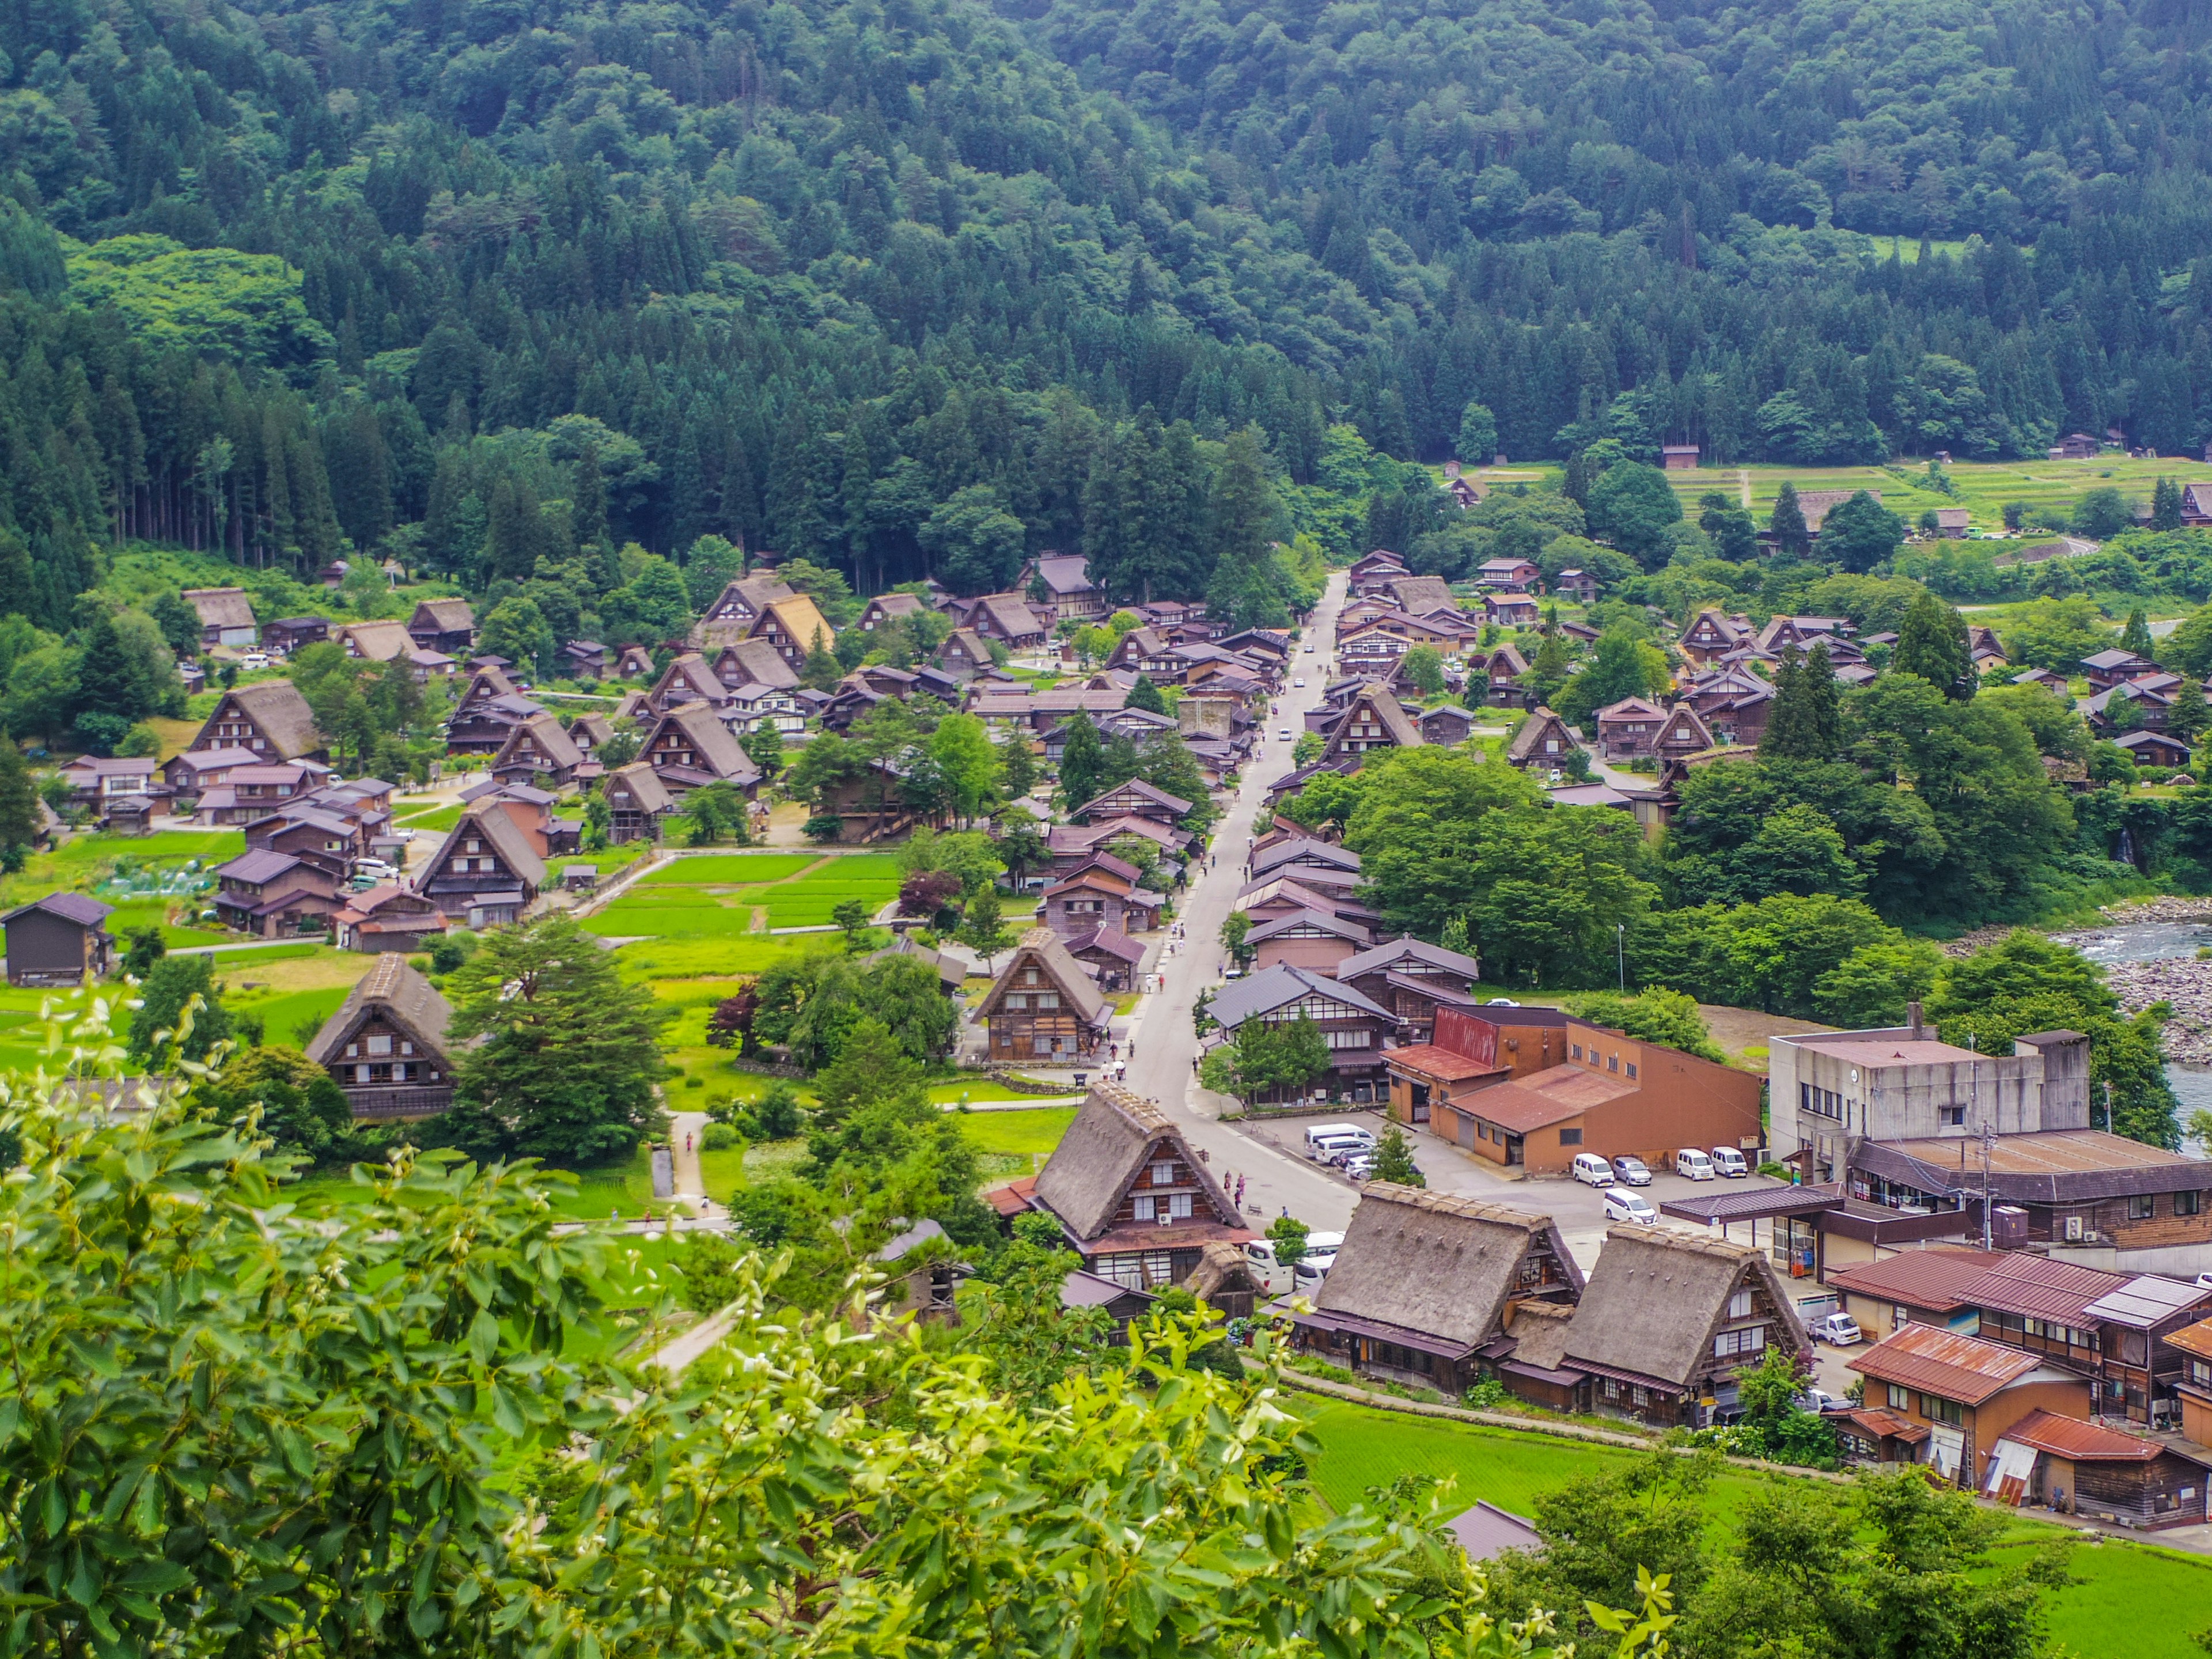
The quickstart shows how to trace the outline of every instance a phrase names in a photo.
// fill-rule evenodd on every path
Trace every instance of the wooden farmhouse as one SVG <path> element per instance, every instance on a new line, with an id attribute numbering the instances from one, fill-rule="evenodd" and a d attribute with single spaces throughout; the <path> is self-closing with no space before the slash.
<path id="1" fill-rule="evenodd" d="M 1150 1290 L 1178 1284 L 1200 1267 L 1205 1248 L 1219 1243 L 1240 1246 L 1255 1235 L 1244 1226 L 1233 1202 L 1171 1119 L 1153 1104 L 1116 1084 L 1093 1084 L 1075 1119 L 1035 1182 L 1031 1203 L 1057 1220 L 1087 1272 L 1128 1289 Z"/>
<path id="2" fill-rule="evenodd" d="M 989 1054 L 994 1060 L 1027 1064 L 1069 1065 L 1091 1059 L 1102 1044 L 1113 1010 L 1093 981 L 1049 929 L 1037 928 L 1026 933 L 977 1010 L 975 1017 L 988 1026 Z"/>
<path id="3" fill-rule="evenodd" d="M 328 745 L 304 696 L 289 679 L 271 679 L 226 690 L 189 747 L 193 750 L 250 748 L 264 762 L 310 760 L 328 763 Z"/>
<path id="4" fill-rule="evenodd" d="M 1314 1297 L 1314 1311 L 1294 1316 L 1297 1346 L 1360 1375 L 1460 1395 L 1480 1377 L 1494 1352 L 1510 1352 L 1508 1322 L 1519 1304 L 1539 1302 L 1571 1308 L 1583 1293 L 1584 1279 L 1551 1217 L 1380 1181 L 1365 1187 L 1331 1268 Z"/>
<path id="5" fill-rule="evenodd" d="M 585 757 L 554 715 L 542 711 L 515 726 L 490 763 L 491 775 L 498 781 L 529 783 L 542 776 L 557 787 L 572 781 Z"/>
<path id="6" fill-rule="evenodd" d="M 448 917 L 475 929 L 516 922 L 535 899 L 544 881 L 546 867 L 512 817 L 498 807 L 483 803 L 464 815 L 419 873 L 416 886 Z"/>
<path id="7" fill-rule="evenodd" d="M 358 1119 L 405 1119 L 444 1112 L 453 1101 L 453 1077 L 445 1036 L 452 1011 L 436 989 L 398 953 L 380 955 L 306 1048 L 307 1058 L 329 1069 Z"/>
<path id="8" fill-rule="evenodd" d="M 54 891 L 0 916 L 5 929 L 8 981 L 17 987 L 67 988 L 81 984 L 88 974 L 96 978 L 112 971 L 116 963 L 115 943 L 104 924 L 114 908 L 82 894 Z"/>
<path id="9" fill-rule="evenodd" d="M 611 844 L 621 845 L 635 840 L 659 841 L 666 816 L 674 809 L 675 799 L 649 763 L 638 760 L 606 775 L 599 788 L 611 812 L 607 835 Z"/>

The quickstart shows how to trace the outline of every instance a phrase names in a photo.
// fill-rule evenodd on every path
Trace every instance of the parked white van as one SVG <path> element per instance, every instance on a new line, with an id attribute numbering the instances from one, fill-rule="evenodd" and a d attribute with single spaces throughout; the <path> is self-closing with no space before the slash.
<path id="1" fill-rule="evenodd" d="M 1348 1122 L 1332 1122 L 1309 1126 L 1304 1133 L 1305 1155 L 1310 1159 L 1325 1163 L 1333 1153 L 1351 1149 L 1371 1149 L 1376 1145 L 1376 1138 L 1373 1132 L 1361 1126 Z"/>
<path id="2" fill-rule="evenodd" d="M 1695 1181 L 1705 1181 L 1715 1178 L 1715 1169 L 1711 1159 L 1705 1152 L 1693 1148 L 1679 1150 L 1675 1161 L 1676 1175 Z"/>
<path id="3" fill-rule="evenodd" d="M 1595 1153 L 1584 1152 L 1575 1155 L 1571 1168 L 1572 1176 L 1576 1181 L 1602 1188 L 1616 1185 L 1616 1179 L 1610 1164 L 1605 1158 Z"/>
<path id="4" fill-rule="evenodd" d="M 1715 1170 L 1721 1176 L 1731 1178 L 1747 1177 L 1750 1172 L 1747 1163 L 1740 1151 L 1733 1147 L 1717 1146 L 1712 1149 L 1710 1156 Z"/>
<path id="5" fill-rule="evenodd" d="M 1245 1249 L 1249 1265 L 1267 1291 L 1277 1294 L 1288 1293 L 1293 1287 L 1293 1272 L 1277 1259 L 1273 1240 L 1263 1237 L 1246 1243 Z M 1332 1261 L 1345 1236 L 1340 1232 L 1312 1232 L 1308 1235 L 1306 1255 Z"/>

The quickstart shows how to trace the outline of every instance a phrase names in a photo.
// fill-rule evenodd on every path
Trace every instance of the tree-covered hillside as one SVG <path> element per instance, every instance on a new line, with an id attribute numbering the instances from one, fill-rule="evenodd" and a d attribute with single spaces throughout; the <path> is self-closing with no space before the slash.
<path id="1" fill-rule="evenodd" d="M 1218 537 L 1205 514 L 1233 430 L 1257 427 L 1295 528 L 1350 545 L 1355 500 L 1395 477 L 1345 440 L 1407 460 L 1449 454 L 1475 402 L 1515 456 L 1558 456 L 1604 434 L 1636 451 L 1686 439 L 1723 458 L 1816 462 L 1924 451 L 2033 455 L 2058 431 L 2118 423 L 2136 442 L 2178 452 L 2212 434 L 2212 214 L 2203 177 L 2207 29 L 2184 7 L 1768 6 L 1754 10 L 1583 4 L 1015 3 L 1002 18 L 972 0 L 586 6 L 559 0 L 231 6 L 57 3 L 0 15 L 0 510 L 6 603 L 58 628 L 118 537 L 221 547 L 243 562 L 315 568 L 353 544 L 483 586 L 604 539 L 682 555 L 703 533 L 837 563 L 869 590 L 933 571 L 972 589 L 1003 584 L 1024 551 L 1085 545 L 1124 592 L 1205 590 Z"/>

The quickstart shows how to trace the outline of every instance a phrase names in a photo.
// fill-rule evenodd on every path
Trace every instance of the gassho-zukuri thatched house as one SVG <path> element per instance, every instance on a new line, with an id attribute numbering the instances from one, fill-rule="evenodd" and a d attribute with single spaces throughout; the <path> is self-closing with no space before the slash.
<path id="1" fill-rule="evenodd" d="M 1200 1267 L 1209 1244 L 1242 1245 L 1257 1235 L 1243 1224 L 1234 1203 L 1170 1119 L 1157 1106 L 1115 1083 L 1093 1085 L 1076 1117 L 1034 1183 L 1016 1183 L 1030 1207 L 1053 1216 L 1089 1273 L 1129 1288 L 1146 1291 L 1181 1284 Z"/>
<path id="2" fill-rule="evenodd" d="M 1297 1346 L 1360 1374 L 1458 1395 L 1514 1348 L 1509 1326 L 1525 1304 L 1571 1307 L 1583 1295 L 1584 1280 L 1550 1216 L 1378 1181 L 1365 1188 L 1311 1312 L 1294 1315 Z"/>

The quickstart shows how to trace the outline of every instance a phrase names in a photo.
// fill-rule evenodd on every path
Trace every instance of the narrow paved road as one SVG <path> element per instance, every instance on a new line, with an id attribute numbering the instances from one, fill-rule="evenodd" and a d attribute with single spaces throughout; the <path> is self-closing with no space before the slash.
<path id="1" fill-rule="evenodd" d="M 1198 1088 L 1192 1064 L 1199 1048 L 1191 1012 L 1200 989 L 1221 982 L 1222 952 L 1218 936 L 1242 884 L 1248 839 L 1265 819 L 1266 789 L 1292 766 L 1291 750 L 1305 712 L 1320 702 L 1347 578 L 1335 573 L 1303 635 L 1316 650 L 1295 653 L 1289 677 L 1305 679 L 1304 689 L 1286 686 L 1215 837 L 1206 872 L 1187 888 L 1178 910 L 1186 934 L 1177 955 L 1156 962 L 1164 988 L 1147 997 L 1126 1081 L 1133 1091 L 1155 1101 L 1183 1123 L 1188 1137 L 1206 1153 L 1213 1173 L 1245 1176 L 1247 1214 L 1261 1224 L 1284 1210 L 1318 1230 L 1341 1230 L 1357 1201 L 1354 1190 L 1298 1158 L 1258 1142 L 1216 1118 L 1220 1099 Z"/>

